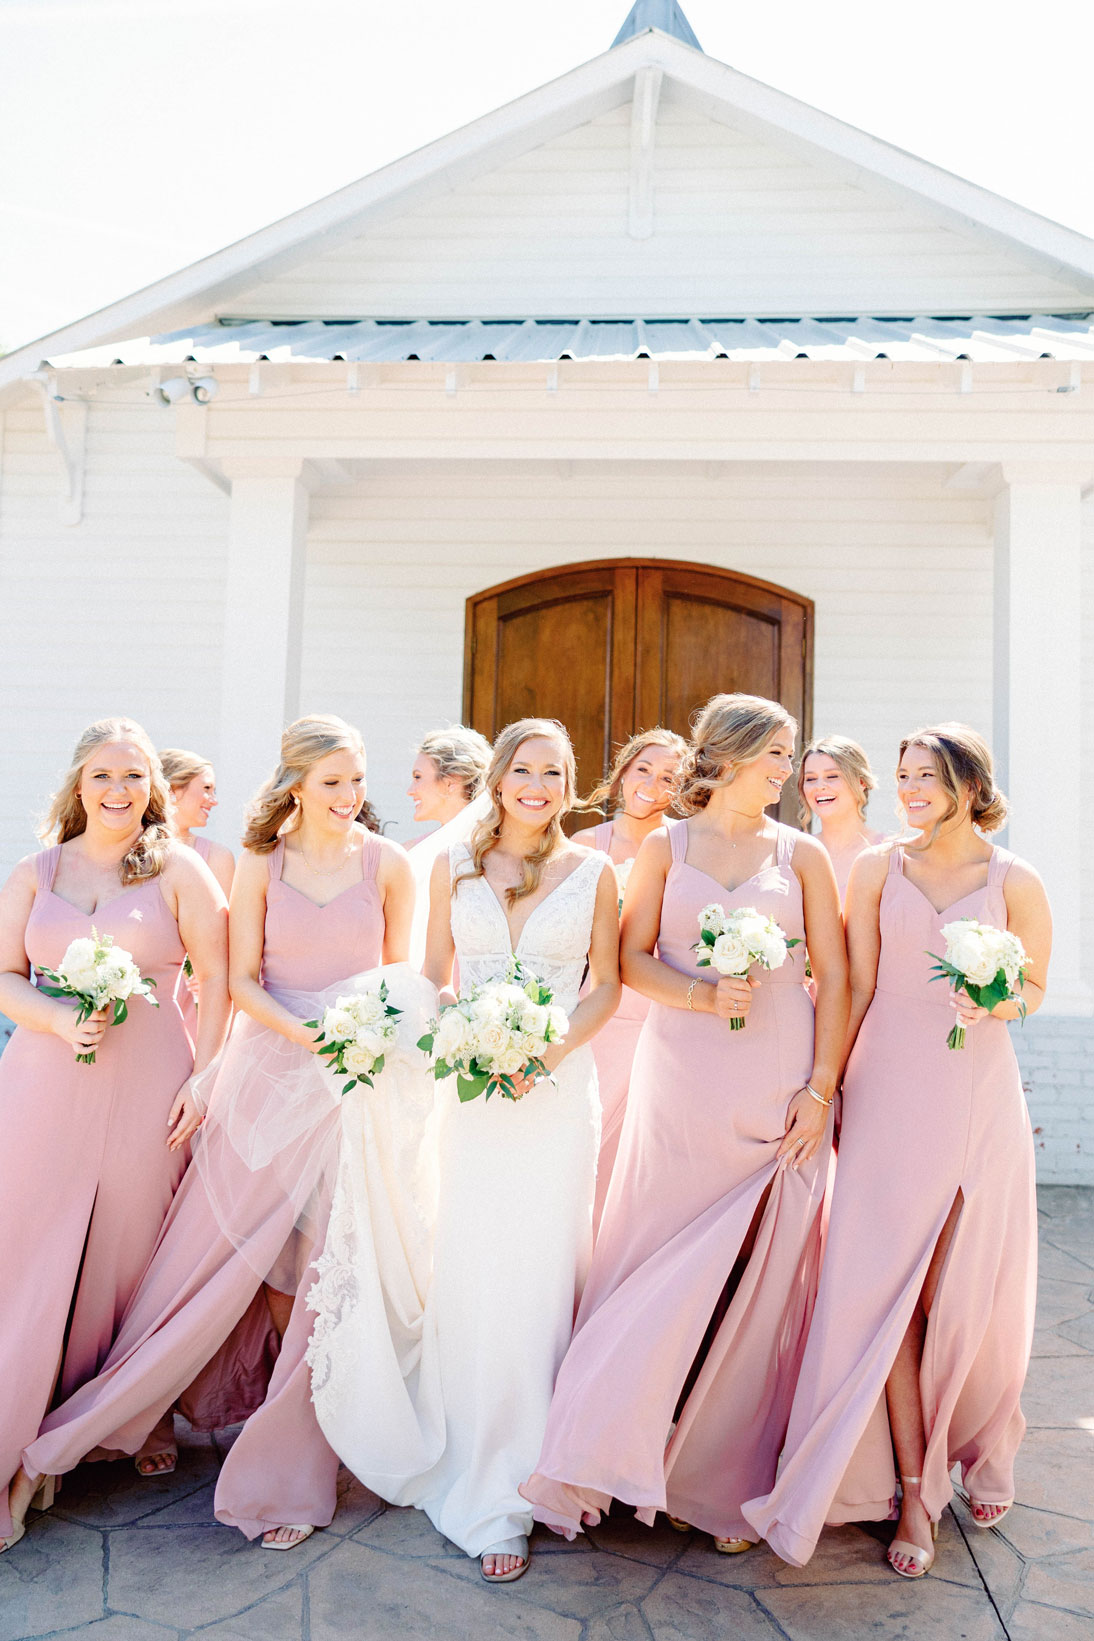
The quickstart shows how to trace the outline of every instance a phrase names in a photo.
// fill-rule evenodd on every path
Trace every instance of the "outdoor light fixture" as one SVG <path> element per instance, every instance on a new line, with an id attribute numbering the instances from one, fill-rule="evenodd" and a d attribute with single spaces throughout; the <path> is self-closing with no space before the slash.
<path id="1" fill-rule="evenodd" d="M 158 396 L 163 403 L 172 404 L 184 399 L 191 391 L 191 385 L 189 380 L 185 375 L 166 379 L 160 382 L 157 387 L 153 389 L 153 396 Z"/>
<path id="2" fill-rule="evenodd" d="M 214 376 L 205 376 L 192 379 L 184 376 L 166 378 L 149 390 L 149 397 L 163 404 L 175 404 L 191 396 L 198 404 L 207 404 L 215 398 L 219 390 L 219 384 Z"/>

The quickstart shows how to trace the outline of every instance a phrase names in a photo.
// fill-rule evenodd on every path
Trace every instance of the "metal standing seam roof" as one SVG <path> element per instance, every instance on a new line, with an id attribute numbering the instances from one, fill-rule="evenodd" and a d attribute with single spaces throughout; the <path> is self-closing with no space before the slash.
<path id="1" fill-rule="evenodd" d="M 616 361 L 637 359 L 693 361 L 722 358 L 758 362 L 800 359 L 839 361 L 1006 361 L 1045 358 L 1094 361 L 1094 313 L 1057 315 L 876 318 L 864 317 L 762 319 L 600 320 L 488 320 L 220 321 L 109 351 L 119 363 L 248 363 L 256 360 L 378 362 L 418 360 L 436 362 L 553 362 L 566 359 Z"/>

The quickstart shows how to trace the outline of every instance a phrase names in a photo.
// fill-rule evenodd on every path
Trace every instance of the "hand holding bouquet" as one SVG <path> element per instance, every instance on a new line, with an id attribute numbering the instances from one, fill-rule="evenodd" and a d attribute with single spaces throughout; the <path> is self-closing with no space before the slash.
<path id="1" fill-rule="evenodd" d="M 719 903 L 710 903 L 699 914 L 700 939 L 692 948 L 698 955 L 697 967 L 710 966 L 723 976 L 739 978 L 746 976 L 756 962 L 768 970 L 774 970 L 785 962 L 789 949 L 801 942 L 797 939 L 788 937 L 775 921 L 751 907 L 736 908 L 728 913 Z M 743 1030 L 746 1023 L 744 1017 L 730 1017 L 730 1030 Z"/>
<path id="2" fill-rule="evenodd" d="M 93 925 L 91 937 L 77 938 L 70 943 L 57 970 L 43 967 L 40 972 L 51 984 L 40 984 L 40 989 L 48 996 L 72 999 L 78 1003 L 77 1022 L 84 1022 L 100 1009 L 113 1007 L 112 1024 L 121 1025 L 128 1016 L 127 1000 L 132 996 L 144 997 L 154 1008 L 159 1004 L 152 994 L 156 981 L 142 977 L 130 953 L 115 945 L 110 935 L 100 936 Z M 88 1053 L 77 1053 L 78 1063 L 95 1064 L 96 1055 L 93 1049 Z"/>
<path id="3" fill-rule="evenodd" d="M 990 1011 L 999 1003 L 1015 998 L 1025 981 L 1029 961 L 1020 940 L 1014 934 L 965 917 L 943 926 L 942 933 L 946 941 L 945 955 L 940 959 L 928 952 L 935 960 L 931 979 L 948 978 L 955 994 L 963 990 L 973 1003 Z M 949 1049 L 964 1048 L 966 1027 L 958 1021 L 946 1039 Z M 1018 1002 L 1019 1016 L 1024 1019 L 1027 1008 L 1019 997 Z"/>
<path id="4" fill-rule="evenodd" d="M 377 991 L 367 990 L 338 998 L 333 1006 L 326 1008 L 321 1020 L 305 1022 L 308 1027 L 319 1032 L 318 1056 L 326 1058 L 328 1066 L 336 1075 L 349 1077 L 341 1091 L 343 1096 L 351 1091 L 359 1082 L 373 1088 L 373 1077 L 383 1070 L 386 1053 L 395 1044 L 397 1021 L 402 1011 L 389 1004 L 387 984 L 382 980 Z"/>
<path id="5" fill-rule="evenodd" d="M 513 960 L 503 977 L 475 986 L 469 995 L 444 1008 L 417 1045 L 431 1058 L 437 1081 L 456 1074 L 458 1098 L 464 1103 L 497 1090 L 505 1098 L 516 1100 L 523 1097 L 523 1083 L 549 1075 L 542 1058 L 549 1046 L 562 1042 L 570 1024 L 564 1011 L 554 1004 L 552 991 Z"/>

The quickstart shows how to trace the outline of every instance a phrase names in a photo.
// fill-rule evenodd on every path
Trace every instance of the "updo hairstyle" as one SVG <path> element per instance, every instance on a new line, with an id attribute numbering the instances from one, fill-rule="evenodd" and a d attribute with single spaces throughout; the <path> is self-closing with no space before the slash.
<path id="1" fill-rule="evenodd" d="M 706 806 L 714 789 L 733 783 L 737 766 L 756 761 L 778 730 L 786 730 L 794 737 L 798 723 L 780 704 L 765 698 L 739 693 L 728 693 L 713 696 L 697 715 L 675 806 L 687 815 L 695 814 Z"/>
<path id="2" fill-rule="evenodd" d="M 950 806 L 932 829 L 930 836 L 919 847 L 926 847 L 937 835 L 941 827 L 962 811 L 967 791 L 969 798 L 969 816 L 974 826 L 984 834 L 994 833 L 1005 825 L 1008 812 L 1007 799 L 995 784 L 992 754 L 985 740 L 967 724 L 948 722 L 917 731 L 900 742 L 900 760 L 910 746 L 922 747 L 934 756 L 942 786 L 950 800 Z"/>
<path id="3" fill-rule="evenodd" d="M 477 731 L 465 725 L 456 725 L 447 729 L 431 732 L 418 744 L 417 753 L 430 759 L 435 767 L 438 778 L 456 778 L 462 783 L 462 796 L 465 803 L 470 803 L 483 789 L 491 756 L 490 743 Z"/>

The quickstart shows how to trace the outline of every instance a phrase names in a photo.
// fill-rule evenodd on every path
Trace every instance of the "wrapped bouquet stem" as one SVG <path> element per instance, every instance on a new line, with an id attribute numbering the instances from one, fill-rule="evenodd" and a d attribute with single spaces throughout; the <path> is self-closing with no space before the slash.
<path id="1" fill-rule="evenodd" d="M 111 935 L 100 936 L 93 925 L 91 936 L 75 939 L 69 945 L 57 970 L 42 967 L 40 973 L 49 984 L 38 983 L 44 995 L 74 1000 L 78 1004 L 77 1019 L 81 1023 L 103 1007 L 113 1009 L 111 1024 L 120 1025 L 127 1019 L 129 997 L 142 997 L 153 1007 L 159 1006 L 152 992 L 156 980 L 142 977 L 130 953 L 115 945 Z M 75 1055 L 78 1063 L 95 1064 L 95 1050 Z"/>
<path id="2" fill-rule="evenodd" d="M 751 907 L 736 908 L 729 912 L 719 903 L 711 903 L 699 913 L 700 940 L 691 948 L 698 954 L 697 967 L 711 967 L 724 977 L 746 978 L 754 963 L 772 971 L 782 966 L 791 947 L 801 943 L 797 938 L 789 938 L 774 920 Z M 745 1029 L 746 1019 L 738 1016 L 729 1018 L 729 1028 L 734 1031 Z"/>
<path id="3" fill-rule="evenodd" d="M 932 979 L 948 978 L 955 993 L 963 991 L 974 1004 L 990 1010 L 1000 1003 L 1016 998 L 1020 1018 L 1025 1019 L 1026 1006 L 1018 995 L 1025 982 L 1028 959 L 1020 940 L 1013 934 L 970 918 L 952 921 L 941 929 L 947 947 L 943 958 L 927 953 L 934 959 Z M 965 1046 L 966 1028 L 958 1021 L 948 1034 L 947 1045 L 952 1051 Z"/>
<path id="4" fill-rule="evenodd" d="M 495 1090 L 510 1101 L 523 1098 L 524 1082 L 549 1076 L 542 1057 L 550 1046 L 563 1041 L 569 1026 L 567 1014 L 554 1003 L 552 991 L 513 959 L 503 976 L 476 986 L 469 995 L 443 1008 L 418 1045 L 430 1058 L 437 1081 L 455 1075 L 459 1100 L 464 1103 L 483 1095 L 487 1100 Z"/>

